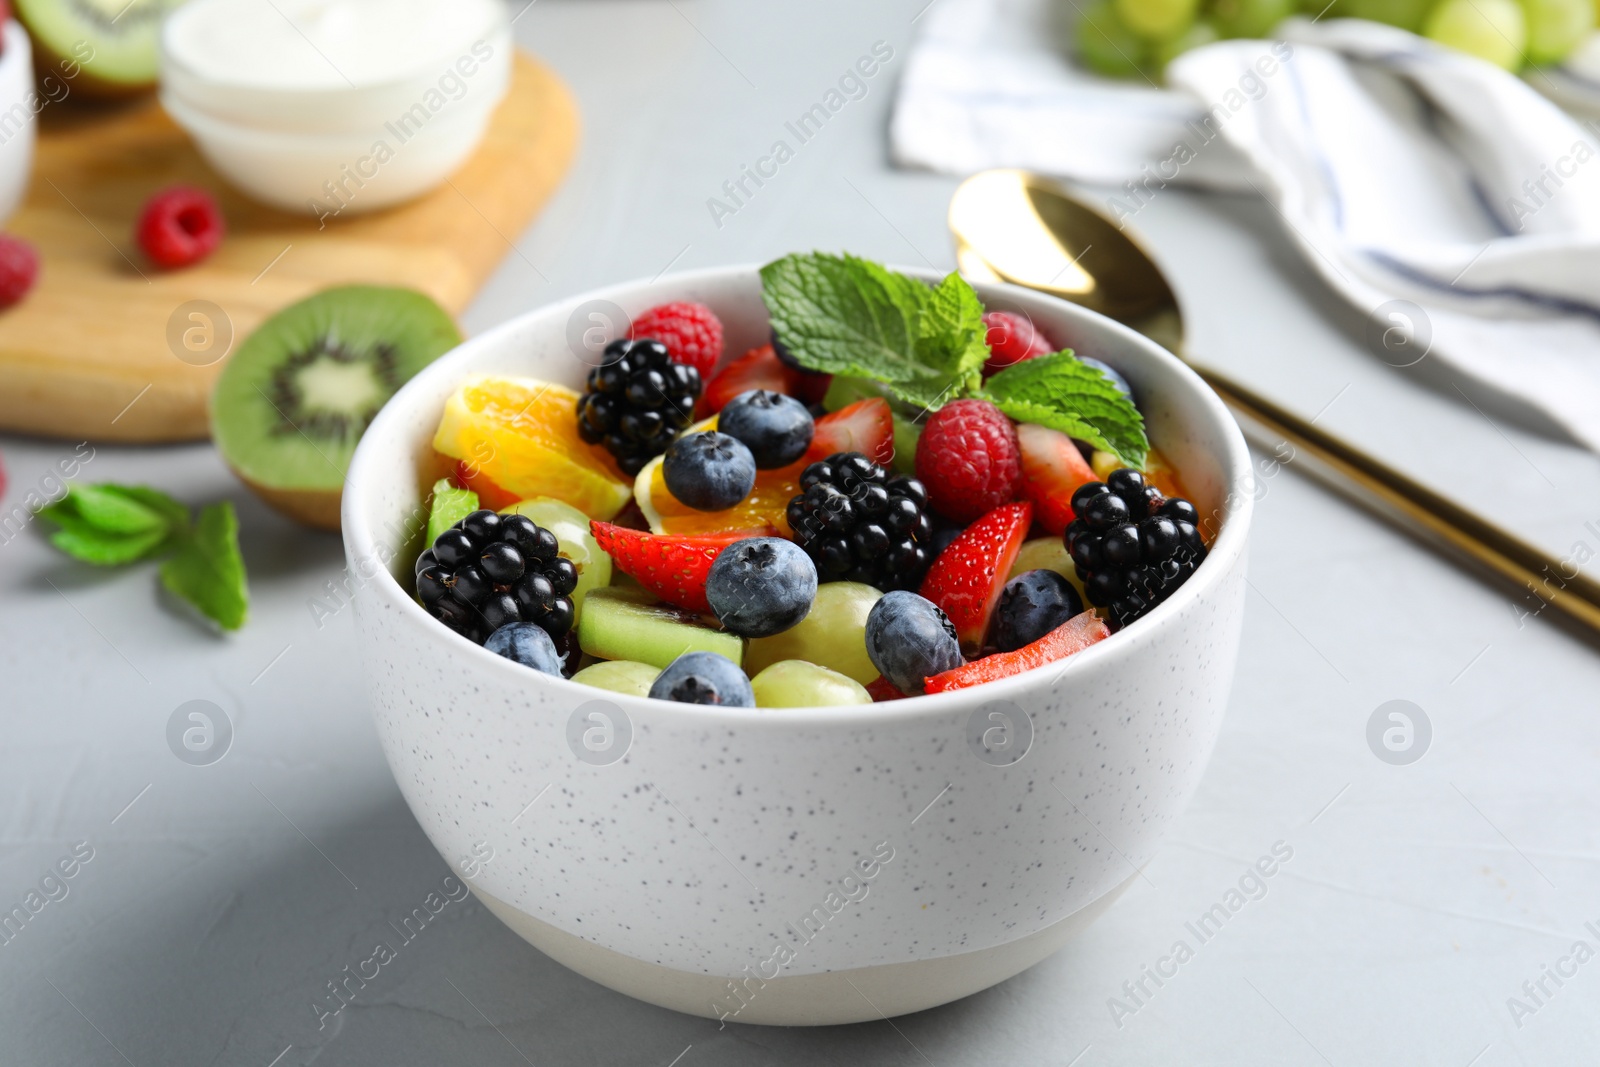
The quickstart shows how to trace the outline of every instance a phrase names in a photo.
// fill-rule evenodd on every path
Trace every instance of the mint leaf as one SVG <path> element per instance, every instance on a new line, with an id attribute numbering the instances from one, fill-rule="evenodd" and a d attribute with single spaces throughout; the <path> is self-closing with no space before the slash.
<path id="1" fill-rule="evenodd" d="M 244 566 L 238 545 L 238 522 L 231 503 L 224 502 L 204 507 L 194 527 L 179 534 L 175 554 L 161 566 L 161 582 L 170 592 L 191 604 L 225 630 L 237 630 L 245 620 L 249 603 Z"/>
<path id="2" fill-rule="evenodd" d="M 959 274 L 951 273 L 933 290 L 919 323 L 918 352 L 924 362 L 942 372 L 959 385 L 961 392 L 955 395 L 968 395 L 981 385 L 980 371 L 991 353 L 986 341 L 987 329 L 982 320 L 984 308 L 975 291 Z"/>
<path id="3" fill-rule="evenodd" d="M 440 479 L 433 487 L 426 536 L 426 546 L 431 546 L 440 534 L 479 508 L 479 498 L 473 490 L 454 487 L 448 479 Z"/>
<path id="4" fill-rule="evenodd" d="M 790 254 L 761 268 L 763 296 L 773 327 L 788 350 L 802 365 L 814 371 L 869 378 L 888 383 L 910 380 L 926 372 L 916 359 L 917 320 L 928 293 L 925 286 L 854 256 Z"/>
<path id="5" fill-rule="evenodd" d="M 140 490 L 154 497 L 142 497 L 126 487 L 105 483 L 85 486 L 71 485 L 62 499 L 41 509 L 39 514 L 60 525 L 112 534 L 142 533 L 187 522 L 187 511 L 178 503 L 153 490 Z"/>
<path id="6" fill-rule="evenodd" d="M 1005 414 L 1018 421 L 1035 423 L 1056 429 L 1110 452 L 1130 467 L 1142 469 L 1149 447 L 1139 411 L 1102 373 L 1078 360 L 1069 350 L 1020 362 L 991 377 L 978 394 L 996 404 Z"/>
<path id="7" fill-rule="evenodd" d="M 83 562 L 98 566 L 120 565 L 137 561 L 155 553 L 168 541 L 169 531 L 163 528 L 143 533 L 121 535 L 100 533 L 90 530 L 66 526 L 50 535 L 50 543 L 64 553 Z"/>
<path id="8" fill-rule="evenodd" d="M 164 492 L 145 486 L 127 486 L 110 483 L 102 483 L 94 488 L 118 495 L 163 515 L 168 519 L 171 526 L 182 526 L 189 522 L 190 515 L 187 507 Z"/>
<path id="9" fill-rule="evenodd" d="M 103 484 L 69 487 L 68 494 L 59 501 L 40 510 L 38 515 L 62 528 L 49 537 L 53 545 L 70 556 L 93 565 L 119 565 L 150 556 L 166 544 L 173 531 L 187 524 L 187 512 L 182 505 L 156 490 Z"/>
<path id="10" fill-rule="evenodd" d="M 815 253 L 790 255 L 762 267 L 763 295 L 776 334 L 800 365 L 814 371 L 876 380 L 902 401 L 933 410 L 979 386 L 978 372 L 987 356 L 980 301 L 965 280 L 952 273 L 935 289 L 858 257 Z"/>

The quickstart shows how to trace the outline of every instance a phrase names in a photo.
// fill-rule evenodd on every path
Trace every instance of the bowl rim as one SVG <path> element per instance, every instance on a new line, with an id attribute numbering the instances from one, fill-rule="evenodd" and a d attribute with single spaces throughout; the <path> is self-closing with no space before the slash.
<path id="1" fill-rule="evenodd" d="M 1065 664 L 1049 663 L 1013 676 L 946 693 L 916 695 L 864 705 L 765 708 L 690 704 L 620 693 L 537 672 L 494 653 L 435 622 L 385 565 L 366 583 L 395 602 L 406 625 L 424 625 L 445 655 L 466 655 L 472 671 L 501 672 L 509 685 L 532 682 L 574 699 L 574 708 L 588 700 L 605 700 L 631 714 L 635 710 L 655 720 L 676 716 L 691 725 L 740 727 L 744 729 L 886 725 L 1016 698 L 1053 671 L 1051 686 L 1104 661 L 1113 667 L 1182 622 L 1188 607 L 1212 592 L 1244 554 L 1255 501 L 1254 493 L 1241 491 L 1252 471 L 1251 456 L 1239 426 L 1215 392 L 1178 356 L 1119 322 L 1059 298 L 1008 283 L 974 282 L 980 296 L 1015 294 L 1060 305 L 1069 314 L 1145 350 L 1189 388 L 1200 415 L 1219 428 L 1225 451 L 1220 458 L 1224 521 L 1202 564 L 1175 593 L 1129 627 L 1067 658 Z M 757 276 L 761 263 L 742 263 L 633 279 L 586 291 L 527 310 L 456 346 L 413 377 L 386 403 L 359 442 L 348 469 L 341 504 L 341 524 L 347 564 L 354 569 L 360 560 L 381 558 L 358 485 L 368 480 L 357 476 L 387 458 L 377 450 L 387 423 L 400 418 L 408 393 L 417 394 L 433 379 L 464 374 L 451 366 L 517 332 L 530 318 L 597 300 L 616 300 L 646 289 L 676 282 L 685 287 Z M 887 264 L 888 269 L 927 281 L 939 281 L 944 271 Z"/>

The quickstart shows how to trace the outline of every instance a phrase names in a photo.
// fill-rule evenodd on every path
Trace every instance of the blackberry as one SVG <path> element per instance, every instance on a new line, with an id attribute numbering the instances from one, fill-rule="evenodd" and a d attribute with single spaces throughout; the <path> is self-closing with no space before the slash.
<path id="1" fill-rule="evenodd" d="M 570 596 L 579 579 L 573 562 L 560 556 L 556 535 L 521 515 L 504 516 L 480 509 L 439 534 L 432 547 L 422 553 L 417 562 L 416 595 L 430 614 L 454 631 L 481 645 L 495 630 L 510 623 L 527 622 L 543 627 L 559 648 L 573 623 L 574 606 Z"/>
<path id="2" fill-rule="evenodd" d="M 836 453 L 805 468 L 799 481 L 802 492 L 789 502 L 786 515 L 797 542 L 815 562 L 820 581 L 856 581 L 885 590 L 916 589 L 933 559 L 933 528 L 928 514 L 926 492 L 920 480 L 891 474 L 859 452 Z"/>
<path id="3" fill-rule="evenodd" d="M 589 371 L 586 393 L 577 401 L 578 435 L 588 444 L 603 444 L 628 476 L 636 475 L 648 461 L 664 452 L 692 420 L 694 407 L 702 392 L 701 376 L 694 367 L 672 361 L 668 349 L 660 341 L 618 339 L 605 347 L 602 364 Z"/>
<path id="4" fill-rule="evenodd" d="M 1198 512 L 1188 500 L 1164 497 L 1156 487 L 1148 485 L 1140 473 L 1129 468 L 1111 472 L 1106 483 L 1090 482 L 1076 489 L 1071 502 L 1076 517 L 1065 531 L 1065 544 L 1091 603 L 1109 610 L 1112 629 L 1121 629 L 1149 612 L 1183 584 L 1205 558 L 1206 550 L 1198 530 Z"/>

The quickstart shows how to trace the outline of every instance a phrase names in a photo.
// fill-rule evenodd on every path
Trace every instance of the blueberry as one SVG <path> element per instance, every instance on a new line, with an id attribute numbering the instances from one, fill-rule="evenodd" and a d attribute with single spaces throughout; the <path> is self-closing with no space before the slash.
<path id="1" fill-rule="evenodd" d="M 774 469 L 794 463 L 804 455 L 813 438 L 815 426 L 813 417 L 800 401 L 776 392 L 757 389 L 739 394 L 724 407 L 718 416 L 718 430 L 743 442 L 751 450 L 757 469 Z"/>
<path id="2" fill-rule="evenodd" d="M 749 707 L 755 707 L 755 700 L 750 681 L 741 669 L 729 659 L 716 653 L 703 651 L 692 651 L 679 656 L 668 665 L 655 680 L 648 694 L 651 698 L 688 703 Z"/>
<path id="3" fill-rule="evenodd" d="M 756 464 L 749 447 L 725 433 L 710 431 L 685 435 L 674 441 L 665 454 L 663 473 L 668 490 L 681 503 L 699 510 L 718 511 L 733 507 L 749 494 L 755 482 Z"/>
<path id="4" fill-rule="evenodd" d="M 1079 357 L 1080 362 L 1101 372 L 1119 392 L 1123 394 L 1130 402 L 1134 402 L 1134 394 L 1130 384 L 1122 374 L 1106 363 L 1091 357 Z"/>
<path id="5" fill-rule="evenodd" d="M 1051 570 L 1040 569 L 1026 572 L 1008 581 L 1003 588 L 997 607 L 992 634 L 993 643 L 1003 652 L 1013 651 L 1039 639 L 1083 611 L 1082 600 L 1077 591 L 1063 576 Z"/>
<path id="6" fill-rule="evenodd" d="M 744 637 L 758 638 L 771 636 L 794 627 L 809 614 L 817 593 L 817 570 L 811 558 L 793 542 L 779 538 L 753 538 L 739 541 L 723 550 L 710 568 L 704 589 L 713 612 L 728 631 Z"/>
<path id="7" fill-rule="evenodd" d="M 526 622 L 515 622 L 500 627 L 491 634 L 484 645 L 487 650 L 546 674 L 561 676 L 564 661 L 549 634 L 542 627 Z"/>
<path id="8" fill-rule="evenodd" d="M 887 592 L 870 610 L 866 625 L 866 641 L 868 656 L 883 676 L 898 689 L 907 694 L 923 693 L 925 678 L 962 666 L 963 660 L 954 627 L 942 610 L 926 599 L 908 590 Z"/>

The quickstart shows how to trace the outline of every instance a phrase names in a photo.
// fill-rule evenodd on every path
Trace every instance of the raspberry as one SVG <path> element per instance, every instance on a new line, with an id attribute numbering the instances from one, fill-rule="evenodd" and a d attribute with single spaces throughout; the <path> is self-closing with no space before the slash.
<path id="1" fill-rule="evenodd" d="M 39 258 L 36 249 L 29 243 L 18 238 L 0 234 L 0 309 L 19 303 L 33 287 L 39 271 Z"/>
<path id="2" fill-rule="evenodd" d="M 222 241 L 225 231 L 224 219 L 216 202 L 208 192 L 194 187 L 174 186 L 158 193 L 147 202 L 138 221 L 135 233 L 136 239 L 146 256 L 158 267 L 168 269 L 190 266 L 206 258 Z"/>
<path id="3" fill-rule="evenodd" d="M 659 340 L 667 347 L 674 361 L 693 367 L 703 379 L 709 379 L 711 372 L 721 358 L 723 347 L 723 327 L 716 315 L 705 305 L 689 302 L 673 302 L 648 309 L 633 321 L 629 338 Z"/>
<path id="4" fill-rule="evenodd" d="M 917 445 L 915 464 L 917 475 L 926 488 L 930 505 L 944 516 L 962 523 L 970 522 L 1017 498 L 1021 485 L 1020 446 L 1014 424 L 990 402 L 977 399 L 963 399 L 948 403 L 930 418 Z"/>
<path id="5" fill-rule="evenodd" d="M 987 313 L 982 317 L 986 328 L 985 340 L 992 352 L 983 369 L 984 376 L 991 375 L 1016 363 L 1054 352 L 1054 348 L 1025 316 L 1010 312 L 996 311 Z"/>

